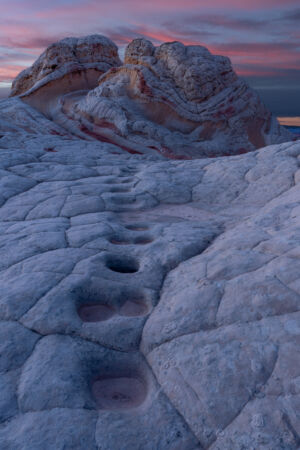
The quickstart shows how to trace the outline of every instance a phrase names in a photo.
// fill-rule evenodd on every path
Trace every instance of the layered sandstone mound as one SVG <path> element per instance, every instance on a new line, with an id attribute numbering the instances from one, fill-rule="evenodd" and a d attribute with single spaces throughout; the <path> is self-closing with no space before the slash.
<path id="1" fill-rule="evenodd" d="M 124 65 L 110 70 L 99 78 L 99 86 L 78 102 L 69 110 L 75 119 L 83 121 L 85 126 L 95 134 L 110 136 L 114 133 L 126 139 L 135 146 L 145 147 L 156 149 L 166 156 L 185 157 L 211 156 L 242 153 L 262 147 L 267 144 L 282 142 L 290 139 L 289 133 L 278 125 L 277 121 L 266 108 L 257 95 L 245 82 L 237 77 L 227 57 L 213 55 L 203 46 L 186 46 L 178 42 L 167 43 L 155 48 L 150 41 L 136 38 L 126 49 Z"/>
<path id="2" fill-rule="evenodd" d="M 25 101 L 45 112 L 45 107 L 47 110 L 47 103 L 53 103 L 53 99 L 58 95 L 62 95 L 72 91 L 92 89 L 97 85 L 97 81 L 100 75 L 104 73 L 114 66 L 119 66 L 121 62 L 118 56 L 118 47 L 109 39 L 100 35 L 92 35 L 87 37 L 77 38 L 67 38 L 51 45 L 44 51 L 33 65 L 20 73 L 14 81 L 12 87 L 11 96 L 21 95 Z"/>
<path id="3" fill-rule="evenodd" d="M 12 95 L 20 95 L 24 101 L 70 132 L 85 139 L 96 139 L 116 144 L 129 152 L 153 154 L 158 153 L 169 158 L 184 159 L 220 156 L 245 153 L 267 145 L 292 140 L 292 135 L 277 122 L 261 101 L 255 91 L 251 90 L 245 82 L 237 77 L 228 58 L 211 54 L 204 46 L 185 46 L 178 42 L 167 43 L 155 48 L 150 41 L 137 39 L 127 46 L 123 66 L 119 59 L 117 46 L 104 36 L 95 35 L 79 39 L 69 38 L 52 45 L 43 53 L 33 66 L 20 74 L 13 84 Z"/>

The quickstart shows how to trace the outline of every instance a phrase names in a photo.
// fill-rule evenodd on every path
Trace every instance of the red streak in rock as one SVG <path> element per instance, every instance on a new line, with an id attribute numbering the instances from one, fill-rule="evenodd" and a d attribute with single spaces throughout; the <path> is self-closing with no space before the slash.
<path id="1" fill-rule="evenodd" d="M 189 160 L 193 159 L 189 157 L 184 155 L 177 155 L 172 152 L 172 150 L 166 147 L 162 147 L 162 150 L 161 150 L 154 146 L 150 146 L 148 147 L 157 151 L 157 152 L 170 159 L 177 160 Z"/>
<path id="2" fill-rule="evenodd" d="M 227 117 L 231 117 L 233 114 L 234 116 L 235 110 L 233 106 L 231 106 L 227 108 L 224 112 L 224 113 Z"/>
<path id="3" fill-rule="evenodd" d="M 249 152 L 250 151 L 244 148 L 239 148 L 235 154 L 240 155 L 240 154 L 244 154 Z"/>
<path id="4" fill-rule="evenodd" d="M 146 83 L 143 73 L 139 72 L 139 88 L 142 94 L 144 94 L 148 96 L 153 97 L 153 94 L 151 89 Z"/>
<path id="5" fill-rule="evenodd" d="M 52 130 L 51 129 L 50 134 L 60 136 L 67 136 L 67 134 L 58 132 L 56 130 Z"/>
<path id="6" fill-rule="evenodd" d="M 119 68 L 115 67 L 113 67 L 108 71 L 113 74 L 117 73 Z"/>
<path id="7" fill-rule="evenodd" d="M 222 117 L 222 116 L 231 117 L 235 114 L 235 108 L 233 106 L 229 106 L 226 110 L 220 110 L 213 114 L 213 117 L 218 119 Z"/>
<path id="8" fill-rule="evenodd" d="M 44 148 L 44 151 L 51 152 L 56 152 L 58 151 L 53 148 Z"/>
<path id="9" fill-rule="evenodd" d="M 217 112 L 213 114 L 213 117 L 218 119 L 222 117 L 223 113 L 223 111 L 219 110 L 221 111 L 217 111 Z"/>
<path id="10" fill-rule="evenodd" d="M 115 132 L 117 131 L 117 127 L 113 124 L 105 120 L 100 120 L 102 121 L 98 121 L 97 120 L 96 125 L 102 128 L 106 128 L 114 131 Z"/>
<path id="11" fill-rule="evenodd" d="M 116 142 L 115 142 L 107 137 L 99 134 L 90 130 L 86 127 L 84 125 L 80 125 L 80 130 L 99 141 L 109 143 L 117 146 L 121 148 L 131 154 L 139 154 L 141 155 L 142 153 L 125 146 L 122 145 Z"/>

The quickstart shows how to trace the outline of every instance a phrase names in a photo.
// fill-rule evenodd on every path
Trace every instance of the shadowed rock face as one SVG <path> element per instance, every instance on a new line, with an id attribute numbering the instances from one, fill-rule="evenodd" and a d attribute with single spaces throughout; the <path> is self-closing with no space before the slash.
<path id="1" fill-rule="evenodd" d="M 22 99 L 68 130 L 82 137 L 114 143 L 131 152 L 152 154 L 156 152 L 173 159 L 186 159 L 246 153 L 269 144 L 285 142 L 291 138 L 289 132 L 280 126 L 261 101 L 255 91 L 251 90 L 245 82 L 237 77 L 228 58 L 211 54 L 204 46 L 185 46 L 179 42 L 166 43 L 156 48 L 146 39 L 136 39 L 128 45 L 123 66 L 118 58 L 116 46 L 105 37 L 97 35 L 79 39 L 69 38 L 52 45 L 43 53 L 33 66 L 20 74 L 13 84 L 12 95 L 22 94 Z"/>

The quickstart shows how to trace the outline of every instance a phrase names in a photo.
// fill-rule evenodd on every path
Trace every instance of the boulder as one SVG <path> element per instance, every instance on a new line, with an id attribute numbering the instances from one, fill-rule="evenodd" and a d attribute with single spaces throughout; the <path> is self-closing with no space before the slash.
<path id="1" fill-rule="evenodd" d="M 31 67 L 20 73 L 13 84 L 11 96 L 19 95 L 23 101 L 38 110 L 68 132 L 87 140 L 98 140 L 115 144 L 130 153 L 145 154 L 158 154 L 171 159 L 188 159 L 242 154 L 272 144 L 282 143 L 292 139 L 291 133 L 279 125 L 276 118 L 269 112 L 256 93 L 234 72 L 229 58 L 212 54 L 205 47 L 196 45 L 186 46 L 179 42 L 169 42 L 156 47 L 146 39 L 135 39 L 126 47 L 124 65 L 119 59 L 117 46 L 105 36 L 93 35 L 81 38 L 67 38 L 49 46 Z"/>
<path id="2" fill-rule="evenodd" d="M 74 119 L 83 121 L 86 128 L 99 136 L 104 135 L 114 141 L 118 137 L 124 138 L 135 149 L 139 147 L 153 149 L 170 158 L 188 159 L 197 157 L 242 154 L 272 143 L 284 142 L 290 138 L 289 132 L 281 127 L 259 98 L 258 94 L 249 87 L 244 80 L 238 77 L 232 68 L 230 60 L 226 57 L 212 54 L 203 46 L 186 46 L 179 42 L 165 43 L 158 47 L 154 47 L 151 42 L 144 39 L 136 39 L 126 48 L 124 65 L 111 69 L 100 77 L 99 86 L 77 101 L 68 110 Z"/>
<path id="3" fill-rule="evenodd" d="M 69 76 L 70 79 L 69 86 L 82 71 L 82 76 L 87 74 L 86 81 L 86 87 L 90 88 L 96 85 L 96 81 L 100 74 L 105 72 L 113 66 L 119 66 L 121 63 L 118 54 L 118 50 L 116 46 L 112 41 L 105 37 L 100 35 L 92 35 L 80 38 L 69 37 L 50 45 L 40 56 L 32 66 L 22 71 L 13 82 L 10 96 L 22 95 L 31 93 L 45 85 L 59 79 Z M 65 93 L 72 90 L 73 86 L 65 89 Z"/>

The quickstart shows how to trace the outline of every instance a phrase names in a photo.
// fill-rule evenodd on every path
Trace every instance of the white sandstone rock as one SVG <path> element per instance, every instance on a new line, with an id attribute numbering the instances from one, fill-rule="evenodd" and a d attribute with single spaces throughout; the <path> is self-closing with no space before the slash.
<path id="1" fill-rule="evenodd" d="M 294 142 L 272 145 L 241 155 L 225 157 L 197 159 L 191 150 L 192 161 L 170 159 L 147 147 L 149 141 L 136 131 L 147 129 L 155 143 L 167 136 L 166 127 L 142 116 L 149 93 L 139 77 L 142 72 L 158 99 L 160 86 L 169 87 L 168 99 L 175 98 L 174 109 L 182 114 L 175 126 L 182 126 L 183 117 L 203 114 L 194 107 L 203 105 L 203 94 L 197 87 L 201 77 L 211 113 L 216 99 L 241 83 L 231 70 L 228 60 L 210 55 L 204 47 L 185 47 L 178 43 L 164 45 L 156 49 L 148 41 L 140 40 L 128 46 L 125 65 L 102 76 L 99 87 L 87 94 L 57 95 L 56 100 L 69 101 L 68 109 L 82 118 L 79 107 L 93 99 L 94 111 L 100 114 L 103 97 L 105 113 L 120 126 L 124 135 L 119 146 L 87 135 L 88 128 L 78 137 L 78 121 L 66 129 L 50 120 L 53 105 L 47 109 L 48 118 L 17 97 L 0 102 L 0 448 L 7 450 L 63 450 L 67 449 L 140 450 L 234 450 L 249 449 L 296 450 L 300 447 L 299 392 L 300 282 L 300 143 Z M 196 132 L 168 131 L 174 137 L 174 154 L 177 158 L 187 154 L 175 148 L 182 135 L 187 143 Z M 46 93 L 50 83 L 38 88 L 41 79 L 24 99 L 38 99 L 43 88 Z M 259 102 L 248 99 L 245 115 L 264 110 Z M 199 64 L 218 74 L 224 65 L 229 73 L 211 78 L 197 68 Z M 245 131 L 250 122 L 241 122 L 238 114 L 235 121 L 243 139 L 249 141 Z M 85 43 L 78 51 L 84 65 L 91 52 Z M 227 127 L 234 153 L 235 130 Z M 110 129 L 109 142 L 118 131 Z M 222 141 L 212 135 L 211 144 Z M 187 68 L 187 56 L 194 63 Z"/>

